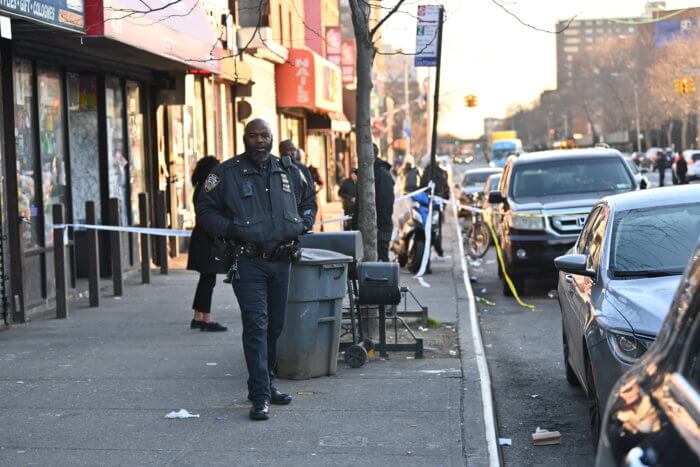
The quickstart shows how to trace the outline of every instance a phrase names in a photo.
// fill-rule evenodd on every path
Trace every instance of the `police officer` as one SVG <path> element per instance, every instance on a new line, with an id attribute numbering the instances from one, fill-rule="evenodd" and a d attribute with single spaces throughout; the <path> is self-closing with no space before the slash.
<path id="1" fill-rule="evenodd" d="M 253 404 L 249 414 L 252 420 L 267 420 L 269 416 L 269 403 L 282 405 L 291 403 L 291 397 L 276 390 L 272 383 L 272 372 L 276 359 L 276 344 L 284 324 L 289 281 L 290 263 L 298 253 L 298 236 L 312 228 L 317 208 L 314 198 L 309 196 L 300 172 L 287 157 L 281 159 L 271 154 L 273 140 L 270 126 L 265 120 L 255 119 L 247 124 L 244 131 L 245 153 L 230 159 L 216 167 L 207 179 L 197 204 L 198 219 L 203 228 L 213 235 L 229 239 L 233 244 L 233 288 L 241 310 L 243 329 L 243 344 L 248 373 L 248 398 Z"/>

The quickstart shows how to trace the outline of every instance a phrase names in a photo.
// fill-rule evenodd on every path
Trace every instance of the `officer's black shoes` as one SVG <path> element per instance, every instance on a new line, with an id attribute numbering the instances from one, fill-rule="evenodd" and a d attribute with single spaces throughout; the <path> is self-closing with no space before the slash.
<path id="1" fill-rule="evenodd" d="M 200 331 L 205 332 L 222 332 L 227 331 L 227 327 L 220 324 L 216 322 L 201 322 L 200 327 Z"/>
<path id="2" fill-rule="evenodd" d="M 204 321 L 200 321 L 198 320 L 192 319 L 190 325 L 190 329 L 201 329 L 201 325 L 205 323 Z"/>
<path id="3" fill-rule="evenodd" d="M 269 420 L 269 406 L 267 401 L 263 400 L 254 402 L 249 412 L 249 416 L 251 420 L 261 421 L 262 420 Z"/>
<path id="4" fill-rule="evenodd" d="M 276 389 L 273 389 L 271 393 L 271 399 L 269 403 L 277 405 L 287 405 L 291 403 L 292 399 L 290 395 L 282 393 Z"/>

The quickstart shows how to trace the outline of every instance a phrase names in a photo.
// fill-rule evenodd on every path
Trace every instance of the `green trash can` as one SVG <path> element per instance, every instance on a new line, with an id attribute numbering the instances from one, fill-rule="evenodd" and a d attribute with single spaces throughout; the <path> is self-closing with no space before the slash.
<path id="1" fill-rule="evenodd" d="M 342 314 L 342 302 L 347 290 L 347 268 L 352 259 L 351 257 L 327 250 L 303 248 L 300 262 L 292 264 L 285 326 L 277 344 L 277 377 L 297 380 L 336 374 Z"/>

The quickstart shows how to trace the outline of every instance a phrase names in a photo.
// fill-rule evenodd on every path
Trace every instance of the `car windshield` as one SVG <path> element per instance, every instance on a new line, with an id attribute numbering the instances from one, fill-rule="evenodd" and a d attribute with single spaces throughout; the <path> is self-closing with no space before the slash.
<path id="1" fill-rule="evenodd" d="M 494 148 L 492 152 L 492 160 L 503 160 L 507 158 L 510 154 L 516 151 L 516 145 L 511 145 L 506 147 Z"/>
<path id="2" fill-rule="evenodd" d="M 500 173 L 499 175 L 495 175 L 490 177 L 488 180 L 488 185 L 489 183 L 488 190 L 489 192 L 496 191 L 498 190 L 498 188 L 501 177 Z"/>
<path id="3" fill-rule="evenodd" d="M 613 223 L 610 259 L 610 272 L 616 277 L 647 277 L 682 274 L 700 237 L 700 202 L 631 210 L 617 214 Z"/>
<path id="4" fill-rule="evenodd" d="M 495 172 L 469 172 L 465 173 L 462 184 L 465 187 L 469 186 L 478 185 L 482 186 L 490 175 Z"/>
<path id="5" fill-rule="evenodd" d="M 693 153 L 691 157 L 691 158 L 693 162 L 696 162 L 700 161 L 700 153 Z"/>
<path id="6" fill-rule="evenodd" d="M 618 158 L 603 158 L 597 157 L 589 159 L 558 160 L 549 162 L 533 163 L 521 166 L 515 170 L 512 187 L 512 195 L 515 200 L 531 197 L 539 197 L 570 194 L 600 192 L 612 193 L 630 191 L 633 187 L 633 182 L 626 169 L 622 160 Z"/>

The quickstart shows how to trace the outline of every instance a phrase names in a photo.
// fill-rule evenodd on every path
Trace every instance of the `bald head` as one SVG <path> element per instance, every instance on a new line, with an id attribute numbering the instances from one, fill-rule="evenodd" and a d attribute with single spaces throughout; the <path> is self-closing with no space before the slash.
<path id="1" fill-rule="evenodd" d="M 295 160 L 296 158 L 297 149 L 293 142 L 287 139 L 279 143 L 279 156 L 288 156 Z"/>
<path id="2" fill-rule="evenodd" d="M 245 148 L 247 153 L 265 154 L 269 155 L 272 149 L 273 140 L 271 127 L 265 119 L 256 118 L 246 124 L 244 132 L 244 142 Z"/>

